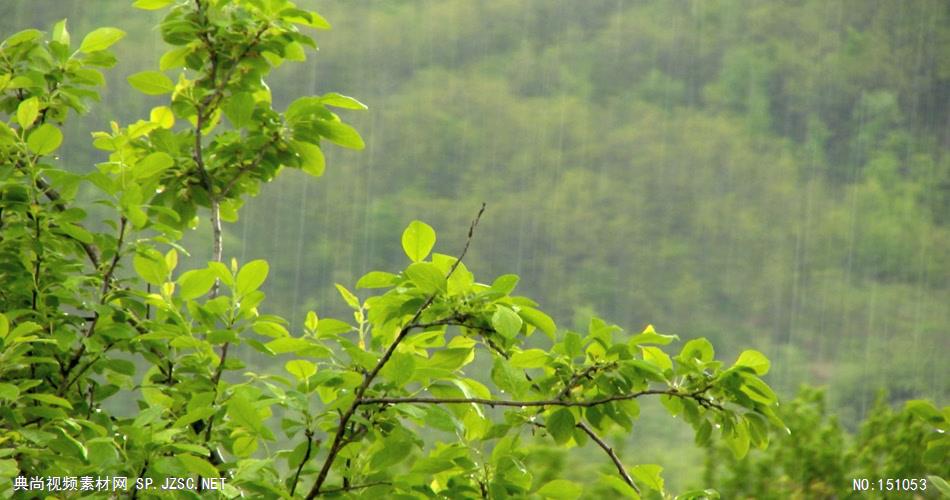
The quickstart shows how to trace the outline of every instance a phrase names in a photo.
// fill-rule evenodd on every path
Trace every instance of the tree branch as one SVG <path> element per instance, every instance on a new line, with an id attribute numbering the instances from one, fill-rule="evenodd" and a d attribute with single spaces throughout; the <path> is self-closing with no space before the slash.
<path id="1" fill-rule="evenodd" d="M 632 393 L 615 395 L 589 400 L 568 400 L 560 399 L 538 400 L 506 400 L 479 398 L 440 398 L 423 396 L 413 397 L 394 397 L 360 398 L 354 403 L 359 405 L 416 403 L 417 404 L 476 404 L 494 407 L 515 407 L 519 408 L 536 407 L 592 407 L 619 401 L 631 400 L 648 395 L 662 395 L 695 400 L 703 407 L 725 410 L 722 406 L 696 392 L 680 392 L 674 389 L 650 389 Z"/>
<path id="2" fill-rule="evenodd" d="M 434 301 L 436 294 L 432 294 L 419 307 L 406 325 L 402 327 L 393 341 L 371 371 L 364 376 L 363 383 L 356 389 L 354 401 L 342 415 L 330 449 L 316 480 L 306 498 L 311 500 L 321 493 L 321 488 L 326 480 L 333 462 L 343 445 L 348 422 L 352 418 L 358 407 L 364 404 L 364 395 L 376 377 L 391 357 L 398 346 L 411 330 L 419 326 L 418 322 L 422 314 Z M 470 226 L 465 244 L 456 261 L 451 267 L 446 275 L 446 279 L 451 277 L 468 251 L 476 227 L 486 207 L 484 202 Z"/>
<path id="3" fill-rule="evenodd" d="M 635 491 L 639 494 L 640 490 L 630 476 L 622 462 L 614 450 L 601 438 L 583 421 L 575 426 L 583 431 L 596 443 L 600 446 L 613 462 L 623 480 Z"/>
<path id="4" fill-rule="evenodd" d="M 303 458 L 297 468 L 294 477 L 292 484 L 291 483 L 290 495 L 293 496 L 295 492 L 301 472 L 304 466 L 309 459 L 312 451 L 313 439 L 313 432 L 308 428 L 305 433 L 307 438 L 307 447 Z"/>

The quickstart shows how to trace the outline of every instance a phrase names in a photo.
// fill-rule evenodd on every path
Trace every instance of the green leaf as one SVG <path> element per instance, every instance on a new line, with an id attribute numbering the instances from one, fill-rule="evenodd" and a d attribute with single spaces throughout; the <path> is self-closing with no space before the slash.
<path id="1" fill-rule="evenodd" d="M 757 375 L 766 375 L 770 368 L 770 362 L 766 356 L 760 352 L 755 350 L 746 350 L 741 353 L 734 366 L 744 366 L 752 368 Z"/>
<path id="2" fill-rule="evenodd" d="M 394 352 L 390 359 L 381 370 L 381 375 L 398 387 L 400 387 L 410 380 L 415 370 L 415 359 L 412 354 L 399 352 Z"/>
<path id="3" fill-rule="evenodd" d="M 79 51 L 86 53 L 101 51 L 106 49 L 123 38 L 127 34 L 120 29 L 109 27 L 104 27 L 95 30 L 86 35 L 79 48 Z"/>
<path id="4" fill-rule="evenodd" d="M 633 477 L 634 481 L 639 485 L 662 493 L 664 486 L 664 482 L 661 476 L 663 466 L 652 464 L 644 464 L 642 465 L 636 465 L 630 468 L 630 473 Z"/>
<path id="5" fill-rule="evenodd" d="M 56 23 L 53 28 L 51 36 L 52 40 L 60 43 L 67 47 L 69 47 L 71 41 L 70 39 L 70 35 L 67 28 L 67 22 L 65 18 Z"/>
<path id="6" fill-rule="evenodd" d="M 77 225 L 68 223 L 63 223 L 59 228 L 60 231 L 77 240 L 83 243 L 93 243 L 93 235 L 85 229 Z"/>
<path id="7" fill-rule="evenodd" d="M 568 408 L 560 408 L 547 417 L 545 425 L 547 429 L 552 436 L 556 443 L 561 444 L 567 443 L 573 435 L 573 431 L 576 424 L 573 414 Z"/>
<path id="8" fill-rule="evenodd" d="M 36 394 L 25 394 L 26 397 L 45 403 L 70 409 L 74 407 L 65 399 L 54 395 L 42 393 Z"/>
<path id="9" fill-rule="evenodd" d="M 199 297 L 207 293 L 215 283 L 216 277 L 215 273 L 207 269 L 201 269 L 197 270 L 191 270 L 184 273 L 178 278 L 178 286 L 179 294 L 182 299 L 189 300 Z"/>
<path id="10" fill-rule="evenodd" d="M 674 335 L 664 335 L 656 332 L 652 324 L 650 324 L 645 328 L 643 332 L 632 337 L 629 343 L 632 347 L 641 344 L 651 344 L 666 345 L 678 339 L 678 336 Z"/>
<path id="11" fill-rule="evenodd" d="M 625 498 L 636 500 L 640 500 L 640 497 L 633 488 L 620 478 L 615 475 L 600 474 L 600 482 L 609 486 L 614 490 L 619 493 Z"/>
<path id="12" fill-rule="evenodd" d="M 522 318 L 508 307 L 501 305 L 497 305 L 495 311 L 492 316 L 491 321 L 492 326 L 498 333 L 507 338 L 515 338 L 520 331 L 523 324 Z"/>
<path id="13" fill-rule="evenodd" d="M 290 335 L 287 329 L 282 325 L 276 322 L 272 321 L 261 320 L 254 323 L 252 328 L 258 334 L 274 338 L 280 338 L 287 337 Z M 289 352 L 288 350 L 283 352 Z"/>
<path id="14" fill-rule="evenodd" d="M 291 146 L 300 158 L 300 165 L 302 170 L 309 175 L 316 177 L 322 176 L 325 170 L 325 159 L 322 151 L 319 146 L 305 142 L 299 141 L 292 141 Z"/>
<path id="15" fill-rule="evenodd" d="M 419 262 L 425 259 L 432 249 L 436 241 L 436 234 L 433 228 L 427 224 L 417 220 L 413 220 L 407 227 L 403 233 L 401 238 L 402 246 L 407 256 L 414 262 Z"/>
<path id="16" fill-rule="evenodd" d="M 9 320 L 4 314 L 0 313 L 0 339 L 4 339 L 9 331 Z"/>
<path id="17" fill-rule="evenodd" d="M 38 38 L 42 37 L 43 33 L 36 29 L 27 29 L 16 33 L 5 39 L 3 43 L 8 47 L 11 47 L 32 41 Z"/>
<path id="18" fill-rule="evenodd" d="M 311 362 L 304 360 L 290 360 L 285 365 L 285 369 L 292 375 L 300 381 L 304 381 L 317 372 L 316 366 Z"/>
<path id="19" fill-rule="evenodd" d="M 544 332 L 551 340 L 555 340 L 556 330 L 557 328 L 555 323 L 552 318 L 545 313 L 537 309 L 527 306 L 521 306 L 518 312 L 518 314 L 523 320 Z"/>
<path id="20" fill-rule="evenodd" d="M 140 160 L 133 168 L 133 172 L 136 179 L 144 179 L 158 174 L 169 168 L 174 164 L 174 160 L 169 154 L 162 152 L 154 152 Z"/>
<path id="21" fill-rule="evenodd" d="M 342 122 L 318 119 L 314 121 L 314 127 L 318 129 L 320 135 L 326 138 L 330 141 L 340 146 L 352 149 L 360 150 L 364 148 L 365 144 L 357 131 L 352 127 Z"/>
<path id="22" fill-rule="evenodd" d="M 684 359 L 697 359 L 703 362 L 708 362 L 714 360 L 714 350 L 712 345 L 706 338 L 696 338 L 688 341 L 681 350 L 680 357 Z"/>
<path id="23" fill-rule="evenodd" d="M 356 288 L 384 288 L 391 287 L 395 285 L 398 277 L 391 273 L 377 271 L 373 271 L 366 274 L 357 281 Z"/>
<path id="24" fill-rule="evenodd" d="M 651 346 L 642 346 L 640 347 L 644 360 L 656 366 L 663 371 L 672 369 L 672 361 L 669 356 L 659 348 Z"/>
<path id="25" fill-rule="evenodd" d="M 85 461 L 88 455 L 86 448 L 77 440 L 72 436 L 67 433 L 64 429 L 58 427 L 53 430 L 60 436 L 58 438 L 50 442 L 49 445 L 55 452 L 65 455 L 70 455 Z"/>
<path id="26" fill-rule="evenodd" d="M 288 336 L 284 336 L 264 344 L 276 354 L 281 354 L 293 352 L 298 355 L 303 356 L 313 354 L 323 354 L 328 355 L 330 354 L 326 347 L 315 343 L 310 340 Z"/>
<path id="27" fill-rule="evenodd" d="M 172 128 L 175 123 L 175 117 L 173 111 L 168 106 L 156 106 L 150 112 L 150 116 L 149 121 L 157 124 L 163 128 L 168 129 Z"/>
<path id="28" fill-rule="evenodd" d="M 724 436 L 724 441 L 733 453 L 736 459 L 741 459 L 747 454 L 750 446 L 750 436 L 748 427 L 745 420 L 740 419 L 733 428 L 732 432 Z"/>
<path id="29" fill-rule="evenodd" d="M 15 401 L 18 397 L 20 393 L 19 388 L 13 384 L 5 383 L 0 383 L 0 400 Z"/>
<path id="30" fill-rule="evenodd" d="M 134 7 L 144 10 L 157 10 L 165 7 L 172 4 L 175 0 L 136 0 L 133 4 Z"/>
<path id="31" fill-rule="evenodd" d="M 316 330 L 319 324 L 319 319 L 317 314 L 313 311 L 308 311 L 306 315 L 306 320 L 305 318 L 304 326 L 307 330 L 312 332 Z"/>
<path id="32" fill-rule="evenodd" d="M 207 461 L 203 459 L 190 454 L 177 454 L 176 457 L 187 470 L 197 475 L 205 477 L 218 477 L 220 474 L 216 468 Z"/>
<path id="33" fill-rule="evenodd" d="M 396 438 L 388 438 L 384 440 L 382 448 L 373 455 L 370 463 L 371 468 L 378 470 L 395 465 L 403 461 L 409 456 L 411 449 L 411 443 L 405 440 Z"/>
<path id="34" fill-rule="evenodd" d="M 361 307 L 359 299 L 351 292 L 342 285 L 336 282 L 335 286 L 338 291 L 346 303 L 353 309 L 357 310 Z"/>
<path id="35" fill-rule="evenodd" d="M 341 108 L 359 110 L 365 110 L 369 108 L 354 98 L 336 93 L 328 93 L 320 97 L 320 102 L 326 105 Z"/>
<path id="36" fill-rule="evenodd" d="M 266 260 L 258 259 L 248 263 L 241 268 L 238 273 L 235 282 L 235 294 L 239 296 L 244 296 L 253 291 L 257 290 L 265 281 L 269 271 L 269 266 Z"/>
<path id="37" fill-rule="evenodd" d="M 905 403 L 905 409 L 926 422 L 937 424 L 941 423 L 944 419 L 943 415 L 939 411 L 932 402 L 925 400 L 910 400 Z"/>
<path id="38" fill-rule="evenodd" d="M 926 477 L 929 483 L 930 483 L 940 492 L 942 496 L 946 498 L 950 498 L 950 485 L 947 481 L 940 477 L 935 475 L 927 475 Z"/>
<path id="39" fill-rule="evenodd" d="M 446 278 L 436 266 L 428 262 L 415 262 L 406 268 L 405 273 L 408 278 L 422 291 L 428 294 L 445 291 L 447 286 Z"/>
<path id="40" fill-rule="evenodd" d="M 226 99 L 222 107 L 225 114 L 228 119 L 235 128 L 243 128 L 251 124 L 254 109 L 256 104 L 251 94 L 246 92 L 239 92 L 232 95 Z"/>
<path id="41" fill-rule="evenodd" d="M 137 274 L 147 282 L 156 286 L 161 286 L 167 278 L 168 272 L 164 258 L 160 254 L 156 257 L 157 252 L 150 252 L 146 253 L 137 253 L 133 258 L 133 266 Z"/>
<path id="42" fill-rule="evenodd" d="M 227 402 L 227 413 L 229 417 L 239 425 L 254 431 L 259 431 L 262 426 L 263 421 L 254 404 L 250 399 L 245 388 L 243 391 L 236 391 Z"/>
<path id="43" fill-rule="evenodd" d="M 548 359 L 548 354 L 544 350 L 538 349 L 529 349 L 524 351 L 518 352 L 512 355 L 510 362 L 511 366 L 517 368 L 539 368 L 545 365 Z"/>
<path id="44" fill-rule="evenodd" d="M 34 153 L 38 155 L 46 155 L 56 150 L 61 144 L 63 140 L 62 132 L 56 127 L 50 124 L 43 124 L 31 133 L 28 138 L 27 143 L 28 148 Z"/>
<path id="45" fill-rule="evenodd" d="M 577 483 L 562 479 L 555 479 L 545 484 L 537 490 L 537 494 L 543 497 L 561 500 L 573 500 L 581 497 L 583 493 L 583 488 Z"/>
<path id="46" fill-rule="evenodd" d="M 37 97 L 30 97 L 19 104 L 17 108 L 16 115 L 17 121 L 23 129 L 30 127 L 36 119 L 39 113 L 39 101 Z"/>
<path id="47" fill-rule="evenodd" d="M 132 87 L 147 95 L 159 95 L 174 91 L 174 84 L 171 79 L 162 72 L 150 70 L 137 73 L 129 76 L 127 80 Z"/>
<path id="48" fill-rule="evenodd" d="M 504 295 L 509 295 L 514 290 L 518 283 L 519 277 L 513 274 L 508 274 L 497 277 L 491 286 L 491 289 Z"/>
<path id="49" fill-rule="evenodd" d="M 748 375 L 741 378 L 743 382 L 741 390 L 752 399 L 760 403 L 767 405 L 771 405 L 777 401 L 777 396 L 766 383 L 754 376 Z"/>
<path id="50" fill-rule="evenodd" d="M 256 451 L 258 446 L 258 439 L 252 436 L 241 436 L 236 438 L 233 444 L 233 452 L 239 457 L 248 457 Z"/>

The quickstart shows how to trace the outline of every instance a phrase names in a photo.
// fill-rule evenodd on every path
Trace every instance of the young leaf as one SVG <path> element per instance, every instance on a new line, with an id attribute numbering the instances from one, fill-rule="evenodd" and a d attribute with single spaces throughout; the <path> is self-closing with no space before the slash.
<path id="1" fill-rule="evenodd" d="M 150 112 L 150 121 L 159 124 L 162 128 L 169 129 L 173 127 L 175 122 L 174 114 L 170 108 L 166 106 L 156 106 Z"/>
<path id="2" fill-rule="evenodd" d="M 573 435 L 573 430 L 576 424 L 573 414 L 568 408 L 560 408 L 552 413 L 546 420 L 545 425 L 557 444 L 565 444 L 570 440 Z"/>
<path id="3" fill-rule="evenodd" d="M 359 299 L 351 292 L 342 285 L 336 282 L 335 286 L 338 291 L 346 303 L 353 309 L 357 310 L 361 307 Z"/>
<path id="4" fill-rule="evenodd" d="M 291 145 L 301 160 L 301 169 L 308 174 L 315 177 L 323 175 L 325 168 L 325 159 L 322 151 L 320 147 L 316 145 L 301 141 L 292 141 Z"/>
<path id="5" fill-rule="evenodd" d="M 513 354 L 510 361 L 511 366 L 517 368 L 538 368 L 544 366 L 547 361 L 548 357 L 547 353 L 540 349 L 530 349 L 523 351 Z"/>
<path id="6" fill-rule="evenodd" d="M 129 76 L 127 80 L 132 87 L 147 95 L 159 95 L 174 91 L 174 84 L 170 78 L 163 73 L 156 71 L 144 71 Z"/>
<path id="7" fill-rule="evenodd" d="M 269 269 L 268 263 L 264 260 L 257 259 L 248 263 L 241 268 L 238 273 L 235 282 L 235 293 L 239 296 L 243 296 L 258 289 L 266 279 Z"/>
<path id="8" fill-rule="evenodd" d="M 156 257 L 150 253 L 137 253 L 133 258 L 133 266 L 137 274 L 147 282 L 153 285 L 160 286 L 165 282 L 168 272 L 164 258 L 160 257 Z"/>
<path id="9" fill-rule="evenodd" d="M 216 468 L 210 463 L 203 459 L 190 454 L 179 454 L 175 456 L 188 471 L 200 476 L 209 477 L 216 477 L 220 475 Z"/>
<path id="10" fill-rule="evenodd" d="M 369 108 L 354 98 L 336 93 L 328 93 L 319 98 L 321 102 L 326 105 L 341 108 L 359 110 L 365 110 Z"/>
<path id="11" fill-rule="evenodd" d="M 734 366 L 744 366 L 752 368 L 757 375 L 766 375 L 770 368 L 770 362 L 766 356 L 760 352 L 755 350 L 746 350 L 741 353 Z"/>
<path id="12" fill-rule="evenodd" d="M 508 338 L 514 338 L 520 332 L 523 322 L 521 317 L 509 308 L 502 305 L 498 305 L 491 319 L 492 327 L 501 335 Z"/>
<path id="13" fill-rule="evenodd" d="M 79 52 L 88 53 L 101 51 L 106 49 L 123 38 L 127 34 L 120 29 L 109 27 L 104 27 L 95 30 L 86 35 L 79 48 Z"/>
<path id="14" fill-rule="evenodd" d="M 401 243 L 406 255 L 414 262 L 419 262 L 426 258 L 432 249 L 436 241 L 436 234 L 432 227 L 425 223 L 414 219 L 407 227 L 402 235 Z"/>
<path id="15" fill-rule="evenodd" d="M 439 292 L 445 292 L 447 285 L 445 277 L 437 267 L 431 263 L 427 262 L 416 262 L 406 267 L 405 274 L 419 289 L 428 294 Z"/>
<path id="16" fill-rule="evenodd" d="M 662 492 L 664 487 L 664 482 L 661 475 L 663 468 L 662 466 L 653 464 L 644 464 L 642 465 L 636 465 L 630 468 L 630 473 L 633 477 L 636 483 L 640 485 L 658 492 Z"/>
<path id="17" fill-rule="evenodd" d="M 174 162 L 173 158 L 169 154 L 162 152 L 154 152 L 139 161 L 133 168 L 133 173 L 136 179 L 145 179 L 160 173 L 172 166 Z"/>
<path id="18" fill-rule="evenodd" d="M 550 339 L 554 340 L 557 328 L 552 318 L 545 313 L 537 309 L 527 306 L 523 306 L 519 309 L 518 314 L 523 320 L 544 332 Z"/>
<path id="19" fill-rule="evenodd" d="M 62 132 L 56 127 L 50 124 L 43 124 L 31 133 L 27 140 L 27 145 L 31 152 L 38 155 L 46 155 L 56 150 L 61 144 L 63 140 Z"/>
<path id="20" fill-rule="evenodd" d="M 356 285 L 357 288 L 387 288 L 395 285 L 397 279 L 396 275 L 390 273 L 377 271 L 371 271 L 359 279 Z"/>
<path id="21" fill-rule="evenodd" d="M 497 277 L 491 286 L 492 290 L 496 291 L 504 295 L 510 294 L 515 288 L 519 280 L 519 276 L 512 274 L 507 274 Z"/>
<path id="22" fill-rule="evenodd" d="M 17 121 L 23 129 L 25 129 L 32 125 L 39 113 L 39 101 L 37 97 L 30 97 L 19 104 L 17 108 L 16 115 Z"/>
<path id="23" fill-rule="evenodd" d="M 214 284 L 216 277 L 212 271 L 205 269 L 191 270 L 184 273 L 178 278 L 179 294 L 182 299 L 189 300 L 202 296 L 209 291 Z"/>
<path id="24" fill-rule="evenodd" d="M 175 0 L 136 0 L 133 4 L 134 7 L 144 10 L 157 10 L 165 7 L 173 3 Z"/>
<path id="25" fill-rule="evenodd" d="M 70 44 L 70 35 L 67 28 L 67 22 L 65 18 L 56 23 L 53 28 L 51 36 L 52 40 L 62 44 L 68 48 Z"/>
<path id="26" fill-rule="evenodd" d="M 317 372 L 316 366 L 311 362 L 304 360 L 290 360 L 285 365 L 285 369 L 292 375 L 300 381 L 304 381 Z"/>

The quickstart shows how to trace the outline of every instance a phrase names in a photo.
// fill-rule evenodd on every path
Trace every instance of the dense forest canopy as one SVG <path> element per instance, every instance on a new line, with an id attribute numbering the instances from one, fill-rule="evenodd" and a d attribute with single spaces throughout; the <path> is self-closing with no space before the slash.
<path id="1" fill-rule="evenodd" d="M 242 263 L 261 256 L 270 259 L 269 308 L 299 324 L 307 310 L 346 311 L 332 283 L 352 283 L 368 269 L 398 268 L 403 258 L 392 244 L 410 219 L 424 218 L 438 228 L 463 228 L 482 200 L 490 205 L 468 267 L 487 277 L 513 271 L 523 276 L 521 287 L 554 315 L 584 326 L 595 313 L 637 332 L 648 322 L 685 337 L 707 336 L 727 354 L 749 345 L 770 355 L 774 368 L 768 380 L 790 397 L 800 383 L 825 385 L 845 427 L 854 427 L 884 389 L 894 403 L 922 396 L 944 402 L 950 394 L 950 331 L 950 5 L 942 1 L 650 2 L 546 0 L 308 2 L 334 24 L 305 63 L 278 69 L 271 89 L 281 105 L 300 94 L 341 88 L 369 105 L 370 112 L 352 120 L 368 143 L 364 152 L 327 151 L 335 165 L 319 183 L 291 171 L 246 206 L 240 220 L 226 226 L 226 244 Z M 64 16 L 77 33 L 108 23 L 130 33 L 116 49 L 121 65 L 107 75 L 109 97 L 71 127 L 83 131 L 104 129 L 108 119 L 131 120 L 153 105 L 127 87 L 125 75 L 154 66 L 163 47 L 151 29 L 158 16 L 134 15 L 125 1 L 8 1 L 0 5 L 0 35 L 29 26 L 45 29 Z M 81 170 L 102 159 L 81 134 L 70 134 L 62 161 Z M 463 231 L 439 230 L 451 245 L 461 246 Z M 198 245 L 193 262 L 208 260 Z"/>

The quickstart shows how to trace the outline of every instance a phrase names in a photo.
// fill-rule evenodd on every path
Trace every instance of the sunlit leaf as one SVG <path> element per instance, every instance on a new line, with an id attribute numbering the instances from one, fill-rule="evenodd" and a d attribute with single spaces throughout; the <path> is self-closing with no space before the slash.
<path id="1" fill-rule="evenodd" d="M 120 29 L 109 27 L 104 27 L 94 30 L 85 36 L 79 48 L 82 53 L 88 53 L 105 50 L 115 43 L 122 39 L 127 34 Z"/>

